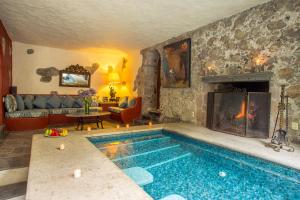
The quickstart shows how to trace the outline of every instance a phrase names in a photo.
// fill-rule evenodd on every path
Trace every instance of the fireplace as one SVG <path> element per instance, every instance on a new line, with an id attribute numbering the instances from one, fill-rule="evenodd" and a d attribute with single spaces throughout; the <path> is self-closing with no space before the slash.
<path id="1" fill-rule="evenodd" d="M 249 137 L 268 138 L 269 134 L 270 105 L 269 82 L 265 81 L 263 82 L 241 82 L 221 83 L 215 84 L 216 88 L 214 92 L 209 92 L 207 100 L 207 127 L 213 130 L 224 132 L 241 136 Z"/>

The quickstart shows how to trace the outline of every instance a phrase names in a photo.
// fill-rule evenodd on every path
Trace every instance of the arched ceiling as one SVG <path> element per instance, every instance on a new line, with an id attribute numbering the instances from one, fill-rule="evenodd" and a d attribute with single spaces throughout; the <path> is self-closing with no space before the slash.
<path id="1" fill-rule="evenodd" d="M 126 49 L 133 48 L 143 48 L 160 42 L 183 33 L 197 28 L 222 18 L 227 17 L 249 8 L 268 1 L 269 0 L 0 0 L 0 17 L 14 41 L 60 48 L 81 48 L 94 47 Z"/>

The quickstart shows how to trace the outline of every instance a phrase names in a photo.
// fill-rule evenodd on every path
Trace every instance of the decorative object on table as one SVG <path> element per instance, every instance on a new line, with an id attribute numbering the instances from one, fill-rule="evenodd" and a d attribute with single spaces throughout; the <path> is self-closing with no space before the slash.
<path id="1" fill-rule="evenodd" d="M 59 74 L 60 75 L 59 82 L 59 86 L 70 87 L 90 87 L 90 81 L 91 75 L 89 71 L 84 68 L 84 67 L 77 64 L 78 65 L 72 65 L 68 67 L 64 70 L 61 70 Z"/>
<path id="2" fill-rule="evenodd" d="M 166 88 L 185 88 L 190 87 L 190 83 L 191 55 L 191 38 L 170 44 L 164 47 L 162 58 L 162 70 L 163 74 L 162 81 L 162 86 Z"/>
<path id="3" fill-rule="evenodd" d="M 120 127 L 120 125 L 118 123 L 116 127 L 118 130 Z"/>
<path id="4" fill-rule="evenodd" d="M 59 74 L 59 70 L 55 67 L 49 67 L 45 68 L 38 68 L 36 71 L 36 73 L 40 76 L 41 76 L 40 80 L 41 82 L 45 82 L 46 83 L 51 82 L 53 76 L 58 76 Z"/>
<path id="5" fill-rule="evenodd" d="M 126 124 L 126 128 L 130 128 L 130 125 L 128 124 Z"/>
<path id="6" fill-rule="evenodd" d="M 87 128 L 88 133 L 89 132 L 93 129 L 89 126 Z"/>
<path id="7" fill-rule="evenodd" d="M 288 101 L 289 97 L 285 95 L 285 85 L 282 85 L 281 88 L 281 96 L 280 94 L 281 99 L 278 105 L 278 110 L 277 114 L 274 128 L 272 137 L 271 142 L 268 146 L 272 147 L 274 150 L 279 152 L 281 148 L 282 149 L 285 150 L 289 152 L 293 152 L 294 151 L 294 147 L 290 145 L 290 143 L 288 135 L 288 109 L 289 103 Z M 286 111 L 286 119 L 285 124 L 286 126 L 284 131 L 283 127 L 283 120 L 284 111 Z M 279 119 L 279 129 L 276 130 L 278 123 L 278 117 Z"/>
<path id="8" fill-rule="evenodd" d="M 115 101 L 115 99 L 116 91 L 113 85 L 111 85 L 109 86 L 110 92 L 110 101 Z"/>
<path id="9" fill-rule="evenodd" d="M 52 128 L 50 129 L 45 129 L 44 134 L 45 137 L 64 137 L 68 135 L 68 130 L 66 129 L 58 129 Z"/>
<path id="10" fill-rule="evenodd" d="M 85 114 L 89 114 L 90 110 L 90 107 L 93 100 L 93 97 L 96 93 L 97 92 L 93 89 L 91 88 L 87 90 L 79 90 L 78 93 L 81 98 L 82 98 L 84 105 L 84 110 Z"/>
<path id="11" fill-rule="evenodd" d="M 115 100 L 117 102 L 121 101 L 120 100 L 120 97 L 116 97 Z"/>
<path id="12" fill-rule="evenodd" d="M 115 100 L 116 94 L 116 84 L 119 84 L 120 82 L 120 77 L 118 73 L 116 72 L 111 71 L 110 73 L 109 71 L 108 78 L 109 83 L 110 95 L 110 101 L 115 101 L 116 99 Z"/>
<path id="13" fill-rule="evenodd" d="M 109 101 L 108 97 L 103 97 L 102 99 L 102 103 L 103 102 L 105 103 Z"/>

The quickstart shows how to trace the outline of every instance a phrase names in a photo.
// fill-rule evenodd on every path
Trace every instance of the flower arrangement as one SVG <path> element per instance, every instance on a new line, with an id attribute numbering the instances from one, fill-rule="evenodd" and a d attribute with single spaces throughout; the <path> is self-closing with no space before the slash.
<path id="1" fill-rule="evenodd" d="M 90 108 L 93 98 L 92 98 L 96 93 L 97 92 L 93 89 L 91 88 L 87 90 L 84 90 L 82 89 L 78 91 L 79 96 L 83 99 L 84 107 L 85 114 L 89 114 Z"/>

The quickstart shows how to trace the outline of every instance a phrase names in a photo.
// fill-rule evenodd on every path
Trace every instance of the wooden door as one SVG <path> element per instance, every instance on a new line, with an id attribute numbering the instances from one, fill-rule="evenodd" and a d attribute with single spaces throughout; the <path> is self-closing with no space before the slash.
<path id="1" fill-rule="evenodd" d="M 12 84 L 12 42 L 7 33 L 4 26 L 0 19 L 0 49 L 1 47 L 0 54 L 0 98 L 1 102 L 0 107 L 0 125 L 4 123 L 4 105 L 2 101 L 3 97 L 9 93 L 10 88 Z"/>

